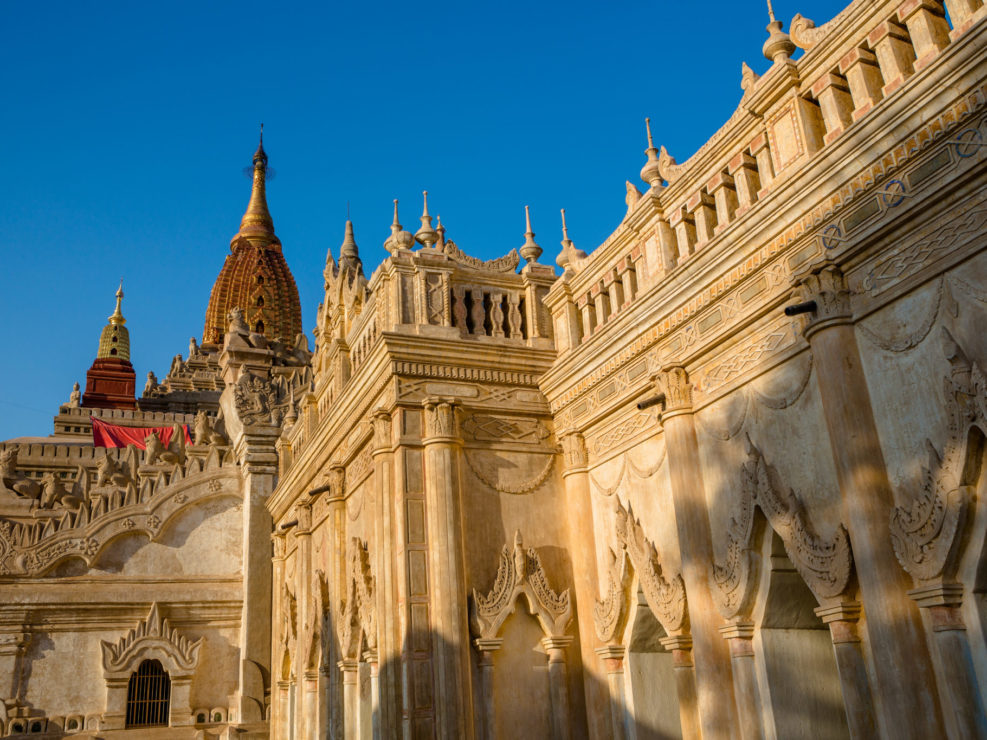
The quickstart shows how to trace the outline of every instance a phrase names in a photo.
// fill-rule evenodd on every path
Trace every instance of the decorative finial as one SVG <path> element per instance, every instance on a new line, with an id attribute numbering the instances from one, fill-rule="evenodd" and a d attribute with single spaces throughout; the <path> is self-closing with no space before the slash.
<path id="1" fill-rule="evenodd" d="M 423 213 L 421 217 L 422 227 L 415 233 L 415 239 L 425 247 L 432 247 L 438 240 L 438 235 L 432 227 L 431 220 L 428 210 L 427 196 L 428 192 L 423 190 L 424 206 Z"/>
<path id="2" fill-rule="evenodd" d="M 525 241 L 519 250 L 520 255 L 530 264 L 536 262 L 538 258 L 543 252 L 542 248 L 534 240 L 535 233 L 532 230 L 529 205 L 525 205 L 525 214 L 526 224 Z"/>
<path id="3" fill-rule="evenodd" d="M 562 227 L 563 240 L 561 241 L 562 250 L 556 260 L 556 264 L 563 269 L 563 273 L 574 270 L 579 262 L 587 256 L 585 252 L 575 248 L 573 242 L 569 239 L 566 221 L 565 209 L 561 209 Z"/>
<path id="4" fill-rule="evenodd" d="M 762 50 L 765 57 L 775 63 L 787 61 L 796 48 L 788 34 L 782 31 L 782 22 L 776 20 L 770 0 L 768 0 L 768 8 L 770 21 L 766 28 L 769 33 L 769 37 L 763 46 Z"/>
<path id="5" fill-rule="evenodd" d="M 108 318 L 109 324 L 121 325 L 125 324 L 126 320 L 122 313 L 122 301 L 124 294 L 122 287 L 123 279 L 121 278 L 119 287 L 115 294 L 116 300 L 116 304 L 114 312 Z"/>
<path id="6" fill-rule="evenodd" d="M 647 157 L 647 161 L 641 171 L 640 176 L 643 181 L 654 187 L 660 187 L 663 181 L 660 170 L 658 153 L 658 149 L 654 145 L 650 123 L 650 118 L 646 118 L 646 127 L 648 147 L 645 151 Z"/>
<path id="7" fill-rule="evenodd" d="M 340 248 L 340 260 L 341 264 L 355 261 L 359 261 L 358 247 L 355 240 L 352 221 L 347 219 L 345 223 L 345 228 L 344 239 Z"/>
<path id="8" fill-rule="evenodd" d="M 251 194 L 247 209 L 242 219 L 238 236 L 242 236 L 249 240 L 269 244 L 277 241 L 274 235 L 273 221 L 270 215 L 266 201 L 266 179 L 268 158 L 263 146 L 263 123 L 261 129 L 259 145 L 253 156 L 253 181 Z"/>
<path id="9" fill-rule="evenodd" d="M 414 244 L 415 238 L 410 232 L 404 231 L 398 217 L 398 199 L 394 199 L 394 218 L 391 227 L 391 235 L 384 241 L 384 247 L 389 253 L 393 254 L 402 249 L 411 250 Z"/>
<path id="10" fill-rule="evenodd" d="M 436 228 L 436 232 L 438 236 L 437 247 L 440 248 L 444 248 L 445 244 L 445 235 L 446 231 L 445 227 L 441 224 L 441 216 L 437 213 L 436 220 L 437 224 Z"/>

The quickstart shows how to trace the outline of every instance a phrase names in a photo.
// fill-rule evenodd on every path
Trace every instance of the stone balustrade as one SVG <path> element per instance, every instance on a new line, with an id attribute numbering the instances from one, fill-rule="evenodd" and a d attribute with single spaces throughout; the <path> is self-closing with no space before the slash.
<path id="1" fill-rule="evenodd" d="M 934 61 L 987 13 L 983 0 L 917 0 L 884 2 L 857 0 L 820 28 L 798 15 L 792 22 L 790 46 L 806 50 L 797 61 L 784 54 L 760 77 L 744 65 L 741 103 L 726 124 L 689 160 L 679 164 L 663 150 L 649 148 L 649 167 L 660 172 L 649 191 L 630 204 L 627 216 L 615 232 L 588 257 L 568 263 L 565 278 L 548 296 L 561 352 L 573 351 L 613 322 L 639 296 L 677 272 L 678 268 L 728 233 L 757 204 L 828 149 L 837 146 L 847 133 Z M 729 147 L 747 141 L 739 150 Z"/>

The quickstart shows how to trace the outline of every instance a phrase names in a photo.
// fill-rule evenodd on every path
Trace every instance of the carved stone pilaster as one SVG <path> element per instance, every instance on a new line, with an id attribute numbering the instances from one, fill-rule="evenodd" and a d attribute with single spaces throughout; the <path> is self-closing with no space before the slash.
<path id="1" fill-rule="evenodd" d="M 423 402 L 424 416 L 424 428 L 423 443 L 444 442 L 458 442 L 458 427 L 455 408 L 456 403 L 455 399 L 429 398 Z"/>
<path id="2" fill-rule="evenodd" d="M 389 451 L 392 446 L 392 421 L 390 412 L 382 408 L 378 408 L 373 411 L 371 417 L 373 429 L 373 454 L 377 454 Z"/>
<path id="3" fill-rule="evenodd" d="M 800 302 L 815 302 L 815 309 L 805 314 L 806 318 L 803 327 L 803 334 L 807 339 L 815 332 L 828 326 L 851 322 L 852 312 L 850 300 L 850 293 L 843 271 L 834 263 L 826 261 L 814 267 L 809 272 L 799 278 L 793 295 Z"/>
<path id="4" fill-rule="evenodd" d="M 330 463 L 327 475 L 327 483 L 330 487 L 329 498 L 334 499 L 340 499 L 344 497 L 345 493 L 345 466 L 337 460 Z"/>
<path id="5" fill-rule="evenodd" d="M 689 381 L 688 373 L 683 366 L 670 366 L 662 370 L 656 379 L 657 388 L 665 395 L 665 402 L 662 420 L 669 418 L 680 413 L 690 413 L 692 409 L 692 385 Z"/>
<path id="6" fill-rule="evenodd" d="M 559 439 L 563 451 L 564 477 L 575 473 L 586 472 L 588 464 L 588 452 L 584 437 L 580 432 L 573 430 L 566 430 L 561 433 Z"/>

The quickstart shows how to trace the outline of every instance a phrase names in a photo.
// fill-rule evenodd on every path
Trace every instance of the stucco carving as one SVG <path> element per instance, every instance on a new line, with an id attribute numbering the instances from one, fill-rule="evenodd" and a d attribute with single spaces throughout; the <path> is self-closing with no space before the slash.
<path id="1" fill-rule="evenodd" d="M 658 386 L 665 395 L 665 413 L 692 408 L 692 386 L 685 368 L 680 366 L 672 366 L 663 370 L 658 377 Z"/>
<path id="2" fill-rule="evenodd" d="M 606 572 L 607 583 L 604 598 L 595 602 L 593 612 L 595 630 L 598 638 L 605 644 L 620 639 L 620 634 L 626 620 L 626 589 L 630 578 L 626 566 L 626 555 L 623 549 L 618 553 L 610 548 L 609 555 L 609 562 Z"/>
<path id="3" fill-rule="evenodd" d="M 971 441 L 970 428 L 978 427 L 981 437 L 987 430 L 987 378 L 976 363 L 972 363 L 947 329 L 943 328 L 941 336 L 944 352 L 950 364 L 950 372 L 944 380 L 944 398 L 947 411 L 947 438 L 941 454 L 928 438 L 926 444 L 929 463 L 922 470 L 921 488 L 909 506 L 896 507 L 891 513 L 890 528 L 892 544 L 899 562 L 919 585 L 952 575 L 959 549 L 961 533 L 974 492 L 964 479 L 964 468 L 968 463 Z"/>
<path id="4" fill-rule="evenodd" d="M 564 463 L 566 470 L 573 471 L 584 469 L 588 463 L 588 453 L 584 437 L 581 433 L 573 430 L 568 430 L 560 433 L 560 442 L 562 446 Z"/>
<path id="5" fill-rule="evenodd" d="M 131 673 L 142 660 L 153 657 L 161 660 L 167 671 L 169 666 L 184 673 L 192 673 L 198 661 L 198 654 L 204 638 L 193 641 L 184 636 L 175 628 L 171 627 L 168 619 L 163 617 L 156 602 L 151 607 L 148 616 L 115 643 L 101 641 L 103 669 L 109 673 Z"/>
<path id="6" fill-rule="evenodd" d="M 777 472 L 767 464 L 761 452 L 747 437 L 748 460 L 742 467 L 740 493 L 738 504 L 728 528 L 726 562 L 713 564 L 713 579 L 718 587 L 714 592 L 720 609 L 728 618 L 743 614 L 749 609 L 756 583 L 754 550 L 759 526 L 755 519 L 758 508 L 783 542 L 788 557 L 820 603 L 841 595 L 848 585 L 852 569 L 852 557 L 848 535 L 843 525 L 839 525 L 828 539 L 819 536 L 808 521 L 804 508 L 792 489 L 786 492 L 778 480 Z"/>
<path id="7" fill-rule="evenodd" d="M 430 398 L 423 403 L 424 415 L 425 438 L 440 437 L 456 437 L 456 425 L 455 402 L 451 400 Z"/>
<path id="8" fill-rule="evenodd" d="M 517 599 L 523 595 L 527 601 L 529 613 L 537 618 L 547 637 L 560 637 L 564 635 L 572 616 L 572 608 L 568 588 L 559 594 L 551 588 L 537 552 L 534 548 L 524 548 L 520 531 L 515 534 L 513 546 L 503 545 L 497 575 L 491 591 L 485 597 L 473 589 L 473 614 L 472 625 L 476 636 L 482 639 L 492 639 L 497 637 L 503 624 L 514 610 Z"/>
<path id="9" fill-rule="evenodd" d="M 615 533 L 617 540 L 625 551 L 639 578 L 642 591 L 653 613 L 669 634 L 686 628 L 688 620 L 685 586 L 681 575 L 677 574 L 666 580 L 657 550 L 652 542 L 646 538 L 640 522 L 629 508 L 625 509 L 618 498 L 616 505 Z"/>
<path id="10" fill-rule="evenodd" d="M 794 292 L 798 301 L 814 301 L 816 305 L 815 310 L 807 315 L 808 319 L 804 325 L 803 332 L 807 334 L 812 332 L 816 327 L 824 322 L 849 319 L 852 314 L 850 296 L 851 294 L 842 270 L 834 263 L 825 261 L 815 267 L 801 278 Z"/>
<path id="11" fill-rule="evenodd" d="M 347 570 L 344 594 L 338 611 L 340 623 L 340 648 L 345 660 L 359 660 L 363 648 L 375 651 L 377 640 L 377 621 L 375 595 L 375 579 L 372 575 L 367 544 L 356 538 L 351 538 L 346 552 Z"/>
<path id="12" fill-rule="evenodd" d="M 555 460 L 555 454 L 541 455 L 545 458 L 545 462 L 536 475 L 515 484 L 510 484 L 498 481 L 496 475 L 496 470 L 488 470 L 490 466 L 486 464 L 475 454 L 468 451 L 464 451 L 464 457 L 470 470 L 483 484 L 502 494 L 523 495 L 531 493 L 545 482 L 554 466 Z M 498 464 L 494 462 L 492 467 L 497 468 Z"/>
<path id="13" fill-rule="evenodd" d="M 234 405 L 238 416 L 244 425 L 279 424 L 289 404 L 288 394 L 284 393 L 281 383 L 246 372 L 233 387 Z"/>

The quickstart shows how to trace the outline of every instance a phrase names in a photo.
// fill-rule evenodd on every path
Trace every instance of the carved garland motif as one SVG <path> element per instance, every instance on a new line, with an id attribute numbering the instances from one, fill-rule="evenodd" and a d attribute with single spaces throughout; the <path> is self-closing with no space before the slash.
<path id="1" fill-rule="evenodd" d="M 515 485 L 510 485 L 497 482 L 484 473 L 474 459 L 469 450 L 464 450 L 464 457 L 470 470 L 483 484 L 499 493 L 514 495 L 524 495 L 532 493 L 543 484 L 549 475 L 555 463 L 555 453 L 548 454 L 546 463 L 538 474 L 528 480 Z"/>
<path id="2" fill-rule="evenodd" d="M 537 552 L 534 548 L 524 548 L 520 531 L 515 532 L 513 548 L 505 544 L 502 550 L 496 578 L 492 589 L 485 597 L 473 589 L 473 612 L 472 625 L 475 635 L 482 639 L 492 639 L 497 637 L 505 621 L 514 611 L 518 598 L 523 595 L 527 601 L 529 613 L 536 617 L 546 635 L 550 637 L 563 637 L 572 617 L 572 607 L 568 588 L 559 594 L 551 588 Z"/>
<path id="3" fill-rule="evenodd" d="M 757 528 L 756 509 L 760 508 L 770 525 L 782 540 L 786 552 L 796 569 L 819 602 L 837 597 L 846 589 L 852 570 L 852 556 L 847 531 L 841 523 L 828 540 L 817 535 L 808 521 L 803 507 L 793 491 L 784 492 L 777 480 L 777 473 L 766 463 L 762 454 L 747 437 L 748 461 L 742 468 L 741 489 L 738 508 L 731 520 L 727 536 L 727 559 L 725 564 L 713 564 L 713 579 L 718 587 L 716 594 L 719 608 L 728 619 L 749 610 L 756 581 L 752 554 Z"/>
<path id="4" fill-rule="evenodd" d="M 963 475 L 969 449 L 971 427 L 976 427 L 983 433 L 987 433 L 987 378 L 976 363 L 972 363 L 947 329 L 942 328 L 943 351 L 950 363 L 950 374 L 944 379 L 944 394 L 948 416 L 948 436 L 941 455 L 929 439 L 925 440 L 930 462 L 923 470 L 921 490 L 909 507 L 896 507 L 891 514 L 890 529 L 893 548 L 900 563 L 919 585 L 952 575 L 960 543 L 959 533 L 962 529 L 974 494 L 969 485 L 963 485 Z"/>
<path id="5" fill-rule="evenodd" d="M 596 601 L 593 608 L 594 624 L 598 638 L 604 643 L 609 643 L 618 639 L 626 620 L 625 595 L 629 579 L 626 564 L 626 554 L 622 548 L 619 554 L 610 549 L 610 561 L 607 571 L 607 589 L 604 599 Z"/>

